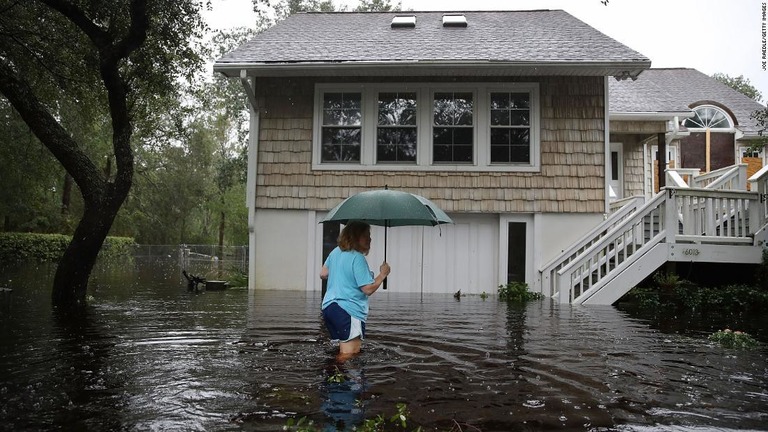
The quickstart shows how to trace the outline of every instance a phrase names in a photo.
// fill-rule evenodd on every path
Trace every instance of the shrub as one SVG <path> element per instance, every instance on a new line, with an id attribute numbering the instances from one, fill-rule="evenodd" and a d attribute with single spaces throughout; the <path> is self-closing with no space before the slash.
<path id="1" fill-rule="evenodd" d="M 0 261 L 7 262 L 33 260 L 41 262 L 52 261 L 58 261 L 66 249 L 71 240 L 71 236 L 59 234 L 19 233 L 0 233 Z M 110 260 L 131 256 L 132 248 L 135 244 L 133 238 L 123 237 L 107 237 L 99 254 L 100 259 Z"/>
<path id="2" fill-rule="evenodd" d="M 759 343 L 753 337 L 746 333 L 739 331 L 731 331 L 729 328 L 724 330 L 720 330 L 709 336 L 709 340 L 717 343 L 726 348 L 731 348 L 744 349 L 756 347 Z"/>
<path id="3" fill-rule="evenodd" d="M 499 301 L 516 302 L 526 302 L 532 300 L 537 300 L 543 298 L 543 295 L 539 293 L 535 293 L 528 290 L 528 285 L 523 282 L 511 282 L 504 285 L 500 285 L 498 288 Z"/>

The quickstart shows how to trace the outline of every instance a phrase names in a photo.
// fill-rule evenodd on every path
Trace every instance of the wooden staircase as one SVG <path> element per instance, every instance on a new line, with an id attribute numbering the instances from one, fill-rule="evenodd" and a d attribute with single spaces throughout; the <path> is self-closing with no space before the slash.
<path id="1" fill-rule="evenodd" d="M 667 170 L 668 186 L 646 203 L 637 198 L 615 203 L 616 210 L 605 220 L 540 270 L 542 291 L 562 303 L 579 304 L 612 304 L 637 284 L 667 262 L 761 263 L 762 251 L 768 237 L 766 226 L 768 219 L 768 166 L 746 180 L 746 165 L 735 165 L 700 176 L 690 170 Z M 746 191 L 747 180 L 752 190 Z"/>

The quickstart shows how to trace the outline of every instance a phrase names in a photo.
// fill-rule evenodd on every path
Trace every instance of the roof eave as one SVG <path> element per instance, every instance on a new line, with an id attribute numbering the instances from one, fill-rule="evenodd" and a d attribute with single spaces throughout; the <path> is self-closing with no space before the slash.
<path id="1" fill-rule="evenodd" d="M 693 111 L 671 111 L 669 112 L 609 112 L 609 120 L 618 121 L 663 121 L 674 120 L 675 117 L 682 118 L 686 118 L 693 117 Z"/>
<path id="2" fill-rule="evenodd" d="M 246 71 L 249 76 L 262 77 L 307 76 L 377 76 L 454 75 L 473 76 L 506 75 L 551 76 L 562 75 L 585 76 L 614 76 L 626 78 L 635 77 L 652 64 L 649 60 L 618 62 L 554 61 L 548 62 L 463 61 L 425 61 L 370 61 L 324 62 L 256 63 L 218 62 L 214 64 L 214 72 L 219 72 L 229 77 L 239 77 L 242 70 Z"/>

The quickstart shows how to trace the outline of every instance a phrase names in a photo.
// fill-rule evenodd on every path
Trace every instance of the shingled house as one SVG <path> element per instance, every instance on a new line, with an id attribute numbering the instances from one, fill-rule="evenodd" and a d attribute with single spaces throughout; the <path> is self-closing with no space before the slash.
<path id="1" fill-rule="evenodd" d="M 492 293 L 501 282 L 522 281 L 539 290 L 538 268 L 603 219 L 609 211 L 612 167 L 609 133 L 609 82 L 636 77 L 651 66 L 649 59 L 560 10 L 537 11 L 365 13 L 305 13 L 293 15 L 216 61 L 214 70 L 241 80 L 252 106 L 248 182 L 250 245 L 250 279 L 251 289 L 320 290 L 319 269 L 340 228 L 318 223 L 328 210 L 353 193 L 386 186 L 425 195 L 450 214 L 457 224 L 438 228 L 396 228 L 389 231 L 390 291 Z M 374 228 L 374 248 L 368 259 L 374 267 L 382 260 L 382 235 Z"/>
<path id="2" fill-rule="evenodd" d="M 663 136 L 664 159 L 667 167 L 699 170 L 704 173 L 743 163 L 748 165 L 747 175 L 751 176 L 764 166 L 765 157 L 760 133 L 761 127 L 752 116 L 755 111 L 766 109 L 763 105 L 713 78 L 694 69 L 682 68 L 645 70 L 635 81 L 610 81 L 611 141 L 614 151 L 620 150 L 627 175 L 618 177 L 623 183 L 614 185 L 616 197 L 640 195 L 650 198 L 659 189 L 658 165 L 659 133 Z M 644 171 L 638 170 L 644 160 Z"/>

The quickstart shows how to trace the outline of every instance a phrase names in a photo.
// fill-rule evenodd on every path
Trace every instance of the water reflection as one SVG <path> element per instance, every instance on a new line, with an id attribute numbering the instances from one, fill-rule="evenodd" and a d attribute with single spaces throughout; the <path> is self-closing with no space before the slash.
<path id="1" fill-rule="evenodd" d="M 66 317 L 51 313 L 48 288 L 53 268 L 17 266 L 2 273 L 13 280 L 13 303 L 0 314 L 0 430 L 79 429 L 106 430 L 280 430 L 289 418 L 306 417 L 327 430 L 348 429 L 378 415 L 391 416 L 400 402 L 409 404 L 409 425 L 447 431 L 459 424 L 463 430 L 672 430 L 743 429 L 768 430 L 768 370 L 765 345 L 754 351 L 725 350 L 706 341 L 710 322 L 688 321 L 686 332 L 672 331 L 636 314 L 610 307 L 570 308 L 544 301 L 518 307 L 470 296 L 457 303 L 451 296 L 384 293 L 373 297 L 367 335 L 361 355 L 339 366 L 334 361 L 336 352 L 325 334 L 319 311 L 320 293 L 223 291 L 197 295 L 186 292 L 174 260 L 100 268 L 91 286 L 92 303 L 80 316 Z M 337 366 L 345 381 L 334 382 Z"/>

